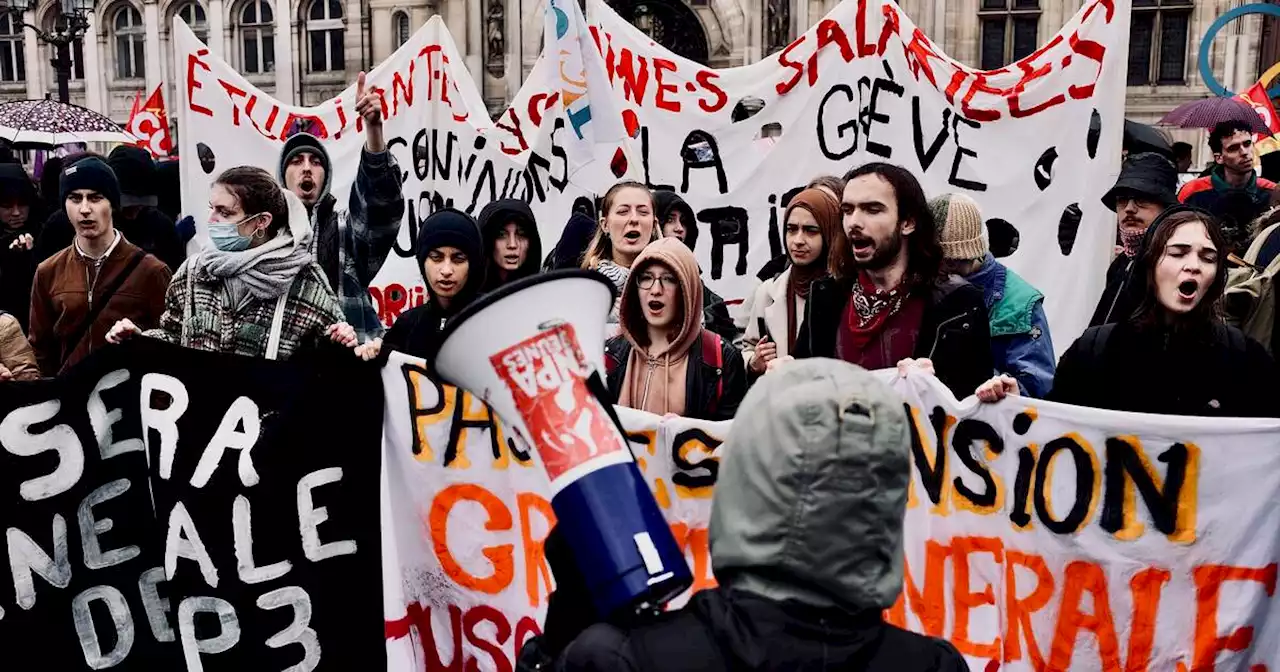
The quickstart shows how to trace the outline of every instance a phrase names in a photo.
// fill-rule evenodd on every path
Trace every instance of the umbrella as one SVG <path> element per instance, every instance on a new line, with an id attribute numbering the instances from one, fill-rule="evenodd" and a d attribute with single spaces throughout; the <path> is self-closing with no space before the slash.
<path id="1" fill-rule="evenodd" d="M 1150 152 L 1158 153 L 1172 160 L 1173 154 L 1172 147 L 1168 139 L 1159 131 L 1151 126 L 1126 119 L 1124 125 L 1124 136 L 1123 147 L 1131 154 Z"/>
<path id="2" fill-rule="evenodd" d="M 1159 123 L 1186 128 L 1201 128 L 1210 129 L 1223 121 L 1237 121 L 1247 124 L 1253 133 L 1271 137 L 1272 132 L 1256 111 L 1247 103 L 1235 97 L 1212 97 L 1182 104 L 1164 116 Z"/>
<path id="3" fill-rule="evenodd" d="M 0 103 L 0 137 L 16 145 L 51 147 L 64 144 L 90 142 L 109 142 L 136 143 L 137 139 L 107 117 L 81 106 L 45 99 L 35 99 Z"/>

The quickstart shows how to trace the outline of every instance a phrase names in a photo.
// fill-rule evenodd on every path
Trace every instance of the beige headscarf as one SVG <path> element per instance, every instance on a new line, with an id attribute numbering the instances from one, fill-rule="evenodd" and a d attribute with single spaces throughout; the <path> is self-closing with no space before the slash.
<path id="1" fill-rule="evenodd" d="M 669 413 L 681 415 L 686 412 L 686 394 L 688 352 L 702 334 L 703 291 L 696 260 L 686 245 L 677 238 L 663 238 L 648 245 L 634 261 L 621 298 L 620 319 L 623 333 L 632 346 L 619 398 L 620 405 L 661 415 Z M 641 303 L 643 299 L 638 283 L 646 268 L 656 264 L 665 267 L 677 276 L 683 303 L 683 313 L 678 332 L 670 339 L 671 346 L 662 352 L 649 352 L 648 331 Z"/>

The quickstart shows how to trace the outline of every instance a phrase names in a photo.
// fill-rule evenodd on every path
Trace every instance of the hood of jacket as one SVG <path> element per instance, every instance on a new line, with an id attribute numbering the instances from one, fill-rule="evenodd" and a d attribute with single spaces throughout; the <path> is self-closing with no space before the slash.
<path id="1" fill-rule="evenodd" d="M 588 215 L 580 212 L 573 212 L 570 217 L 552 253 L 552 269 L 557 270 L 569 268 L 580 268 L 583 257 L 589 246 L 598 226 L 597 221 Z"/>
<path id="2" fill-rule="evenodd" d="M 329 195 L 332 183 L 333 167 L 330 157 L 321 140 L 315 136 L 308 133 L 295 133 L 284 144 L 278 169 L 278 179 L 281 185 L 287 185 L 285 178 L 286 167 L 294 155 L 304 152 L 310 152 L 319 156 L 324 166 L 324 179 L 316 202 L 319 203 L 325 200 Z"/>
<path id="3" fill-rule="evenodd" d="M 901 398 L 868 371 L 841 361 L 818 358 L 798 361 L 764 376 L 751 388 L 738 411 L 725 444 L 712 504 L 709 537 L 714 572 L 722 587 L 745 590 L 778 601 L 794 600 L 817 607 L 838 607 L 851 612 L 892 607 L 903 585 L 903 526 L 910 476 L 910 434 Z"/>
<path id="4" fill-rule="evenodd" d="M 35 212 L 40 204 L 40 199 L 35 185 L 21 164 L 15 163 L 0 163 L 0 200 L 16 195 L 19 201 L 26 204 Z"/>
<path id="5" fill-rule="evenodd" d="M 691 251 L 695 249 L 698 233 L 697 221 L 691 207 L 676 192 L 665 190 L 655 190 L 653 194 L 658 225 L 662 226 L 667 220 L 673 211 L 678 211 L 681 215 L 686 233 L 684 243 Z"/>
<path id="6" fill-rule="evenodd" d="M 535 217 L 529 205 L 520 199 L 500 199 L 491 202 L 482 209 L 477 219 L 483 237 L 486 271 L 486 290 L 492 289 L 508 282 L 536 274 L 540 269 L 543 257 L 541 240 Z M 506 224 L 513 221 L 517 223 L 529 238 L 529 247 L 524 262 L 516 272 L 503 281 L 493 257 L 494 245 Z"/>
<path id="7" fill-rule="evenodd" d="M 643 334 L 642 339 L 647 341 L 647 324 L 643 315 L 642 298 L 638 283 L 645 268 L 657 263 L 665 266 L 675 274 L 680 285 L 683 314 L 679 332 L 671 338 L 671 346 L 668 351 L 672 359 L 682 356 L 699 337 L 703 316 L 703 292 L 697 264 L 692 252 L 685 244 L 675 238 L 662 238 L 648 245 L 637 257 L 633 263 L 624 290 L 620 307 L 620 320 L 625 336 L 640 353 L 647 349 L 638 342 L 637 336 Z"/>

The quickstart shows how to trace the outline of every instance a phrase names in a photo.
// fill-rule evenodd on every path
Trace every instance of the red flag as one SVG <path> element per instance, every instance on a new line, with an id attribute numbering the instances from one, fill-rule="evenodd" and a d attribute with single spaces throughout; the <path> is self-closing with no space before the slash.
<path id="1" fill-rule="evenodd" d="M 1280 118 L 1262 82 L 1257 82 L 1252 86 L 1236 96 L 1251 106 L 1259 115 L 1274 134 L 1280 134 Z M 1255 135 L 1255 144 L 1259 155 L 1275 151 L 1280 145 L 1275 138 L 1268 136 Z"/>
<path id="2" fill-rule="evenodd" d="M 139 107 L 137 98 L 126 129 L 139 139 L 138 146 L 148 149 L 155 158 L 168 156 L 173 147 L 162 93 L 163 85 L 159 85 L 152 93 L 146 102 Z"/>

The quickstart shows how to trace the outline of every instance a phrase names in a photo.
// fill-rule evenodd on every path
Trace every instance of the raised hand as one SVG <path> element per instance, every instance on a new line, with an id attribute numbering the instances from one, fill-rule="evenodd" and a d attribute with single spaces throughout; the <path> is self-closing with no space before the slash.
<path id="1" fill-rule="evenodd" d="M 375 91 L 368 90 L 366 83 L 366 75 L 362 70 L 358 76 L 356 86 L 356 111 L 364 120 L 366 136 L 366 149 L 373 154 L 386 150 L 383 132 L 382 104 L 380 95 Z"/>

